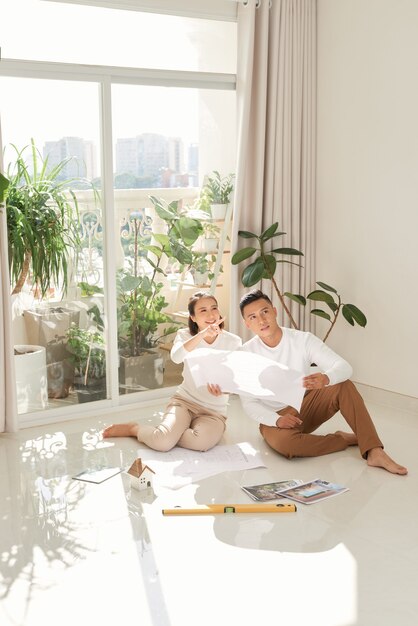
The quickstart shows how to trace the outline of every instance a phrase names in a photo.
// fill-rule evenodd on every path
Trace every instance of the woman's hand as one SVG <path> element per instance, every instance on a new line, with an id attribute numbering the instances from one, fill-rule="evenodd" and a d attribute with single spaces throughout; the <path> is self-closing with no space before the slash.
<path id="1" fill-rule="evenodd" d="M 219 396 L 223 393 L 221 389 L 218 384 L 213 384 L 207 383 L 207 388 L 209 392 L 210 393 L 215 396 Z"/>
<path id="2" fill-rule="evenodd" d="M 204 338 L 214 338 L 222 332 L 222 329 L 219 327 L 221 323 L 225 321 L 225 318 L 221 318 L 216 322 L 211 324 L 200 332 L 199 334 Z"/>

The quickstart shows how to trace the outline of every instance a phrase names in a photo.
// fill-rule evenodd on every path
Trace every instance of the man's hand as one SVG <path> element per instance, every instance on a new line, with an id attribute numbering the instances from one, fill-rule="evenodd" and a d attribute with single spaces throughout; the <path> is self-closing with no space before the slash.
<path id="1" fill-rule="evenodd" d="M 303 378 L 303 386 L 307 389 L 320 389 L 328 385 L 330 381 L 329 382 L 329 378 L 326 374 L 320 373 L 314 373 Z"/>
<path id="2" fill-rule="evenodd" d="M 286 413 L 279 416 L 278 420 L 276 421 L 276 425 L 278 428 L 289 429 L 295 428 L 301 425 L 302 421 L 297 415 L 293 415 L 290 413 Z"/>

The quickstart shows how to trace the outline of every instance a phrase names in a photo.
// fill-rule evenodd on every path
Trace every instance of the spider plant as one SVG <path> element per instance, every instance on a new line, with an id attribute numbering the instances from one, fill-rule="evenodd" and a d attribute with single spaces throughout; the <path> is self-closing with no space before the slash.
<path id="1" fill-rule="evenodd" d="M 69 259 L 75 255 L 79 245 L 78 205 L 76 196 L 70 187 L 77 179 L 62 180 L 64 167 L 74 157 L 69 157 L 52 167 L 48 168 L 48 157 L 43 159 L 32 138 L 30 145 L 20 150 L 12 143 L 11 147 L 15 150 L 16 158 L 7 168 L 7 177 L 10 182 L 5 194 L 8 234 L 9 267 L 12 284 L 12 294 L 20 293 L 29 276 L 33 286 L 39 290 L 43 298 L 53 283 L 58 284 L 62 281 L 62 289 L 65 294 L 68 287 Z M 25 159 L 29 150 L 30 158 Z"/>

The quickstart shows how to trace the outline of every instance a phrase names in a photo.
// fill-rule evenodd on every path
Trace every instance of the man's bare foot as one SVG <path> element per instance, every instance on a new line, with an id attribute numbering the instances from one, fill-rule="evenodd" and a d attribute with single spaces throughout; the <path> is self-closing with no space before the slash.
<path id="1" fill-rule="evenodd" d="M 378 447 L 379 448 L 374 448 L 368 451 L 367 462 L 368 465 L 374 467 L 380 467 L 392 473 L 401 475 L 405 475 L 408 473 L 408 469 L 398 464 L 390 458 L 382 448 Z"/>
<path id="2" fill-rule="evenodd" d="M 134 422 L 128 422 L 130 423 L 114 424 L 104 429 L 102 434 L 103 438 L 118 437 L 137 437 L 138 431 L 138 424 Z"/>
<path id="3" fill-rule="evenodd" d="M 357 436 L 353 433 L 349 433 L 342 431 L 336 431 L 335 435 L 336 434 L 337 434 L 344 438 L 344 439 L 347 443 L 350 446 L 357 445 L 358 443 Z"/>

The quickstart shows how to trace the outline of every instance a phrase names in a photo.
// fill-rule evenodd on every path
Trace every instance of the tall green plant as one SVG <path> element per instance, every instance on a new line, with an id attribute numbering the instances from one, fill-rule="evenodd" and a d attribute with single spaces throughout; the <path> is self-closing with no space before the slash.
<path id="1" fill-rule="evenodd" d="M 259 235 L 248 231 L 239 231 L 239 236 L 244 239 L 255 239 L 255 245 L 245 247 L 235 252 L 231 260 L 232 264 L 237 265 L 257 255 L 255 259 L 244 268 L 241 277 L 242 284 L 247 288 L 253 286 L 263 279 L 271 280 L 281 305 L 289 318 L 292 328 L 299 329 L 286 302 L 286 297 L 302 306 L 306 306 L 308 300 L 322 303 L 327 306 L 330 312 L 315 307 L 310 313 L 328 321 L 330 326 L 323 340 L 326 341 L 341 312 L 346 321 L 353 327 L 356 323 L 362 327 L 366 326 L 367 320 L 363 312 L 356 305 L 343 303 L 340 295 L 335 288 L 323 282 L 316 283 L 320 288 L 312 291 L 306 296 L 282 291 L 276 278 L 276 270 L 280 264 L 287 263 L 301 268 L 300 264 L 285 257 L 303 257 L 303 252 L 291 247 L 271 247 L 273 238 L 282 236 L 287 233 L 278 230 L 279 226 L 276 222 Z"/>
<path id="2" fill-rule="evenodd" d="M 65 159 L 52 168 L 48 168 L 48 157 L 43 159 L 33 140 L 31 144 L 20 150 L 12 144 L 16 156 L 15 161 L 8 166 L 7 175 L 10 181 L 6 194 L 6 202 L 10 275 L 12 282 L 12 295 L 20 292 L 29 276 L 33 285 L 38 286 L 43 298 L 54 281 L 57 285 L 61 280 L 64 294 L 68 287 L 68 261 L 79 247 L 78 203 L 74 192 L 69 188 L 77 179 L 61 180 L 63 170 L 72 157 Z M 28 150 L 30 155 L 28 161 L 26 157 Z"/>
<path id="3" fill-rule="evenodd" d="M 140 212 L 132 212 L 130 217 L 133 228 L 133 255 L 131 271 L 123 270 L 119 273 L 117 282 L 118 300 L 118 321 L 119 343 L 122 354 L 126 356 L 137 356 L 148 349 L 153 348 L 167 336 L 177 331 L 179 325 L 163 310 L 169 305 L 162 293 L 164 283 L 158 279 L 167 276 L 161 265 L 163 259 L 174 259 L 184 266 L 190 265 L 193 261 L 192 245 L 202 232 L 202 226 L 199 220 L 188 217 L 180 210 L 178 201 L 167 203 L 151 195 L 150 199 L 157 214 L 166 223 L 166 233 L 160 234 L 154 233 L 155 244 L 146 244 L 140 234 L 140 228 L 142 216 Z M 160 326 L 168 323 L 169 326 L 160 331 Z"/>

